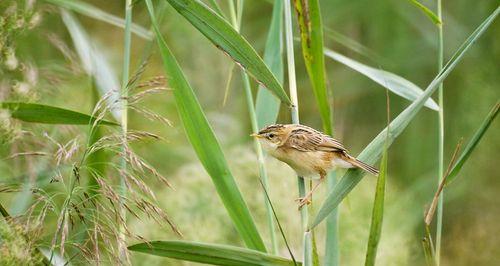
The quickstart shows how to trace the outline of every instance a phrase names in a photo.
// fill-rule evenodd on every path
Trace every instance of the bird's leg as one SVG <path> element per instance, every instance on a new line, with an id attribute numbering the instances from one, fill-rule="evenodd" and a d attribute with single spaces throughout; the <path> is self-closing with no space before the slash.
<path id="1" fill-rule="evenodd" d="M 327 173 L 320 173 L 320 178 L 318 182 L 307 194 L 305 197 L 298 198 L 297 200 L 299 203 L 299 211 L 304 205 L 312 203 L 311 202 L 311 199 L 314 192 L 319 186 L 325 178 L 326 174 Z"/>

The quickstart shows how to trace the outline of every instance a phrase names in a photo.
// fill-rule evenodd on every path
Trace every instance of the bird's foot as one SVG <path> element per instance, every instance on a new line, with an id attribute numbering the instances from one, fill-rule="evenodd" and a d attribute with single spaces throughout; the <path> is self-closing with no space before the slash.
<path id="1" fill-rule="evenodd" d="M 300 197 L 295 200 L 297 201 L 299 206 L 298 207 L 299 210 L 301 210 L 304 205 L 307 205 L 311 204 L 311 197 L 309 196 L 305 196 L 307 197 Z"/>

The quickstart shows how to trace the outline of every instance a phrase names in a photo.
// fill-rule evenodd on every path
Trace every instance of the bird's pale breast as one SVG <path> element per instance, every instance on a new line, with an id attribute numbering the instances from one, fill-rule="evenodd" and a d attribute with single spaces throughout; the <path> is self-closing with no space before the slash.
<path id="1" fill-rule="evenodd" d="M 298 175 L 301 176 L 315 179 L 319 179 L 319 172 L 322 170 L 326 172 L 337 166 L 336 158 L 336 154 L 331 152 L 315 151 L 310 151 L 306 152 L 293 149 L 276 149 L 270 153 L 272 156 L 286 163 L 297 172 Z"/>

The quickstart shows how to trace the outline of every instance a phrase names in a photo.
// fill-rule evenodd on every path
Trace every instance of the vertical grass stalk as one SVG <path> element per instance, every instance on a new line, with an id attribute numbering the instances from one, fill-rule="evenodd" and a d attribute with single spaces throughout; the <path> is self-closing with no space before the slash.
<path id="1" fill-rule="evenodd" d="M 287 64 L 288 72 L 289 92 L 292 105 L 291 106 L 291 119 L 293 124 L 300 124 L 299 115 L 297 91 L 295 68 L 293 40 L 292 13 L 290 0 L 284 0 L 285 20 L 285 30 L 286 44 Z M 304 206 L 301 210 L 301 223 L 304 231 L 303 248 L 303 266 L 312 265 L 312 256 L 306 255 L 311 252 L 312 240 L 311 233 L 307 231 L 308 217 L 308 206 Z M 297 179 L 298 183 L 299 197 L 304 197 L 306 193 L 306 185 L 303 177 L 298 176 Z"/>
<path id="2" fill-rule="evenodd" d="M 236 9 L 233 0 L 228 0 L 229 9 L 230 13 L 231 23 L 232 24 L 234 28 L 238 30 L 238 20 L 236 14 Z"/>
<path id="3" fill-rule="evenodd" d="M 128 120 L 128 101 L 127 103 L 128 90 L 127 86 L 129 78 L 130 66 L 131 33 L 132 11 L 132 0 L 126 0 L 125 5 L 125 19 L 124 44 L 122 78 L 121 97 L 121 124 L 123 143 L 122 151 L 125 152 L 127 142 Z M 127 259 L 127 250 L 125 240 L 126 209 L 124 205 L 126 194 L 126 186 L 124 177 L 120 176 L 120 194 L 121 200 L 119 213 L 120 211 L 121 222 L 119 230 L 119 257 L 121 262 L 124 263 Z M 122 158 L 120 164 L 121 169 L 125 174 L 127 166 L 125 158 Z"/>
<path id="4" fill-rule="evenodd" d="M 339 234 L 339 214 L 338 212 L 339 208 L 337 207 L 328 217 L 326 223 L 326 232 L 325 255 L 325 259 L 324 266 L 333 266 L 340 265 L 340 257 Z M 328 174 L 327 180 L 327 187 L 328 191 L 332 190 L 337 182 L 337 172 L 333 171 Z"/>
<path id="5" fill-rule="evenodd" d="M 252 132 L 255 133 L 259 131 L 259 127 L 252 92 L 249 78 L 245 71 L 242 68 L 241 72 L 249 114 L 252 128 Z M 268 223 L 271 240 L 271 248 L 272 254 L 278 254 L 278 246 L 272 208 L 269 201 L 265 198 L 264 198 L 266 209 L 266 216 Z M 259 169 L 259 176 L 262 180 L 262 183 L 265 190 L 269 192 L 269 184 L 267 172 L 265 165 L 265 160 L 263 151 L 259 141 L 256 139 L 254 139 L 254 144 L 258 159 Z M 242 14 L 244 2 L 243 0 L 238 0 L 238 9 L 237 16 L 233 22 L 238 23 L 235 25 L 233 25 L 239 33 L 241 26 Z M 235 13 L 234 10 L 234 5 L 231 5 L 231 14 Z M 229 2 L 233 3 L 232 1 Z"/>
<path id="6" fill-rule="evenodd" d="M 440 108 L 438 112 L 438 179 L 437 186 L 441 183 L 443 178 L 444 164 L 444 120 L 443 89 L 443 83 L 441 83 L 439 87 L 438 97 L 438 103 Z M 441 246 L 442 228 L 443 210 L 444 190 L 440 195 L 438 203 L 437 211 L 436 234 L 436 248 L 435 252 L 436 258 L 436 262 L 438 266 L 440 265 L 440 252 Z M 444 56 L 443 43 L 443 36 L 442 9 L 441 0 L 437 0 L 437 15 L 442 24 L 437 24 L 438 28 L 438 72 L 442 71 L 443 65 Z"/>
<path id="7" fill-rule="evenodd" d="M 242 76 L 249 113 L 251 122 L 252 130 L 254 133 L 259 131 L 257 119 L 250 84 L 249 78 L 246 73 L 242 72 Z M 258 159 L 259 169 L 259 175 L 262 180 L 262 183 L 266 191 L 269 191 L 269 185 L 267 171 L 265 165 L 265 160 L 262 148 L 258 140 L 254 139 L 254 144 Z M 264 199 L 266 208 L 266 216 L 268 223 L 271 240 L 271 248 L 272 254 L 278 254 L 278 245 L 277 241 L 273 215 L 271 206 L 268 200 Z"/>

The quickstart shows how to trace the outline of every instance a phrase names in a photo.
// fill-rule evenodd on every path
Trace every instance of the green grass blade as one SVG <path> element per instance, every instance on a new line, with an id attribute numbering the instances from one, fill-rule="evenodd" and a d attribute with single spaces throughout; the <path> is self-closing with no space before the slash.
<path id="1" fill-rule="evenodd" d="M 325 248 L 324 265 L 331 266 L 340 265 L 340 256 L 339 233 L 339 218 L 338 207 L 330 213 L 330 214 L 326 219 L 326 235 Z M 337 174 L 335 171 L 331 171 L 327 178 L 327 191 L 330 191 L 334 187 L 337 180 Z"/>
<path id="2" fill-rule="evenodd" d="M 429 85 L 422 95 L 393 120 L 390 125 L 377 135 L 377 136 L 360 154 L 358 158 L 363 161 L 370 164 L 375 163 L 382 153 L 384 144 L 384 140 L 389 127 L 390 129 L 389 133 L 388 147 L 397 138 L 416 115 L 422 107 L 427 99 L 436 91 L 438 87 L 443 81 L 462 59 L 464 55 L 474 43 L 492 23 L 500 11 L 499 6 L 467 39 Z M 329 215 L 338 205 L 343 199 L 361 180 L 365 173 L 358 169 L 349 169 L 329 194 L 313 221 L 309 226 L 311 228 L 315 227 Z"/>
<path id="3" fill-rule="evenodd" d="M 306 231 L 308 232 L 304 232 L 303 249 L 304 255 L 303 253 L 304 260 L 303 258 L 304 266 L 314 266 L 314 248 L 312 236 L 312 232 L 310 231 Z"/>
<path id="4" fill-rule="evenodd" d="M 497 102 L 473 136 L 457 160 L 449 174 L 446 178 L 445 185 L 448 185 L 455 180 L 458 174 L 467 160 L 490 126 L 498 114 L 500 109 L 500 102 Z"/>
<path id="5" fill-rule="evenodd" d="M 252 127 L 252 132 L 256 134 L 259 130 L 253 99 L 249 78 L 247 74 L 241 71 L 246 96 L 250 119 Z M 259 175 L 262 182 L 264 193 L 268 193 L 266 192 L 269 191 L 269 180 L 265 163 L 265 159 L 263 151 L 259 140 L 254 138 L 254 144 L 257 155 L 259 167 Z M 271 249 L 272 254 L 278 254 L 278 246 L 274 223 L 274 219 L 270 200 L 265 199 L 265 204 L 270 236 L 272 248 Z"/>
<path id="6" fill-rule="evenodd" d="M 380 171 L 377 182 L 374 202 L 373 206 L 372 215 L 369 238 L 367 246 L 367 251 L 366 255 L 365 266 L 374 266 L 376 259 L 378 244 L 380 239 L 382 228 L 383 217 L 384 209 L 385 187 L 387 170 L 387 147 L 384 151 L 381 161 L 380 167 Z"/>
<path id="7" fill-rule="evenodd" d="M 252 133 L 257 133 L 259 130 L 259 126 L 254 102 L 249 78 L 245 71 L 241 70 L 241 74 L 245 91 L 245 95 L 247 100 L 247 105 L 252 128 Z M 259 139 L 253 138 L 254 144 L 257 155 L 259 167 L 259 174 L 264 193 L 267 195 L 267 191 L 269 191 L 269 184 L 264 155 Z M 265 200 L 266 214 L 268 223 L 269 233 L 271 240 L 271 254 L 278 254 L 278 245 L 273 214 L 273 207 L 271 201 L 266 196 Z M 236 20 L 239 24 L 241 21 L 243 6 L 243 2 L 239 1 L 239 11 Z M 238 32 L 242 29 L 240 24 L 234 25 Z M 284 233 L 282 238 L 286 241 Z M 279 224 L 279 221 L 276 216 L 276 220 Z M 232 4 L 230 8 L 235 8 Z M 234 11 L 230 12 L 234 14 Z"/>
<path id="8" fill-rule="evenodd" d="M 63 0 L 45 0 L 45 1 L 63 8 L 74 11 L 81 14 L 110 24 L 121 28 L 125 28 L 125 20 L 108 13 L 92 5 L 85 2 L 72 0 L 73 1 Z M 132 24 L 131 29 L 133 33 L 142 38 L 147 39 L 152 39 L 152 33 L 143 27 L 136 24 Z"/>
<path id="9" fill-rule="evenodd" d="M 295 124 L 300 124 L 299 112 L 295 66 L 295 60 L 294 53 L 292 13 L 291 1 L 285 0 L 284 3 L 284 17 L 285 31 L 286 49 L 289 89 L 292 105 L 290 109 L 291 118 L 291 122 Z M 301 226 L 305 234 L 309 216 L 309 206 L 306 206 L 300 210 Z M 306 186 L 304 177 L 297 176 L 297 182 L 299 194 L 299 197 L 304 197 L 306 192 Z M 304 264 L 310 265 L 310 261 L 306 261 L 307 255 L 305 249 L 303 253 L 304 259 Z M 304 233 L 302 242 L 304 250 L 306 247 L 306 243 L 307 239 Z"/>
<path id="10" fill-rule="evenodd" d="M 388 89 L 394 93 L 402 97 L 412 101 L 418 98 L 423 93 L 422 89 L 413 83 L 393 73 L 370 67 L 340 54 L 330 49 L 325 49 L 325 55 L 334 60 L 347 66 L 369 78 L 380 85 Z M 435 101 L 430 98 L 426 101 L 425 106 L 433 110 L 439 110 L 439 107 Z"/>
<path id="11" fill-rule="evenodd" d="M 440 108 L 438 112 L 438 130 L 437 134 L 438 142 L 438 167 L 437 171 L 438 187 L 441 186 L 444 173 L 444 144 L 445 140 L 444 117 L 444 102 L 443 83 L 441 83 L 438 92 L 438 102 Z M 442 192 L 439 197 L 437 213 L 436 232 L 436 249 L 435 251 L 437 264 L 440 265 L 441 244 L 442 238 L 442 226 L 444 206 L 444 192 Z M 439 72 L 443 68 L 444 60 L 444 52 L 443 25 L 439 24 L 437 28 L 438 30 L 437 38 L 438 44 L 437 63 Z M 441 0 L 437 0 L 436 4 L 437 6 L 437 14 L 438 18 L 442 23 L 442 7 Z"/>
<path id="12" fill-rule="evenodd" d="M 327 134 L 332 135 L 333 131 L 332 116 L 328 94 L 325 73 L 323 30 L 322 20 L 320 10 L 320 5 L 318 0 L 298 0 L 294 2 L 300 31 L 302 52 L 306 68 L 319 111 L 321 118 L 323 131 Z M 314 240 L 314 231 L 306 233 L 305 247 L 304 252 L 309 254 L 305 254 L 304 264 L 318 265 L 318 259 L 316 243 Z M 339 243 L 334 238 L 338 238 L 338 229 L 335 224 L 331 227 L 327 227 L 327 238 L 329 238 L 329 243 Z M 334 244 L 330 246 L 326 246 L 326 257 L 330 258 L 336 257 L 339 252 L 338 245 Z M 337 215 L 331 217 L 331 219 L 338 219 Z M 309 235 L 312 234 L 312 240 Z M 335 260 L 327 262 L 335 262 Z"/>
<path id="13" fill-rule="evenodd" d="M 237 32 L 230 24 L 202 3 L 194 0 L 165 0 L 175 9 L 215 45 L 229 55 L 234 61 L 240 65 L 254 78 L 272 92 L 284 103 L 290 106 L 290 100 L 279 82 L 266 65 L 262 59 L 244 37 Z"/>
<path id="14" fill-rule="evenodd" d="M 130 76 L 130 70 L 131 48 L 132 43 L 131 32 L 133 5 L 131 0 L 126 0 L 124 4 L 125 15 L 124 42 L 122 68 L 122 78 L 120 92 L 120 98 L 121 136 L 124 141 L 121 145 L 121 151 L 125 154 L 127 149 L 128 119 L 128 87 Z M 118 227 L 118 236 L 119 240 L 118 249 L 118 257 L 121 263 L 124 264 L 128 261 L 127 249 L 125 245 L 126 241 L 126 229 L 125 225 L 127 221 L 127 212 L 125 199 L 127 198 L 127 187 L 125 177 L 121 173 L 118 191 L 120 196 L 118 204 L 120 220 L 124 221 Z M 119 160 L 119 169 L 126 173 L 128 166 L 124 155 Z"/>
<path id="15" fill-rule="evenodd" d="M 146 0 L 146 2 L 154 28 L 169 85 L 174 88 L 173 93 L 177 106 L 178 111 L 187 135 L 199 159 L 212 179 L 218 193 L 236 228 L 246 244 L 250 248 L 265 252 L 265 246 L 258 232 L 252 217 L 231 173 L 221 148 L 190 85 L 186 79 L 182 71 L 175 58 L 169 49 L 160 32 L 154 15 L 154 11 L 151 0 Z"/>
<path id="16" fill-rule="evenodd" d="M 432 242 L 432 238 L 430 232 L 430 230 L 428 226 L 426 226 L 425 231 L 425 236 L 423 237 L 422 242 L 426 264 L 429 266 L 436 266 L 436 262 L 433 245 Z"/>
<path id="17" fill-rule="evenodd" d="M 71 37 L 77 53 L 84 69 L 88 76 L 92 77 L 96 85 L 102 96 L 107 94 L 112 93 L 107 99 L 108 105 L 112 106 L 121 99 L 119 93 L 120 85 L 117 75 L 106 58 L 106 56 L 97 48 L 95 43 L 93 43 L 90 37 L 85 30 L 72 13 L 62 9 L 61 14 L 64 23 Z M 121 114 L 119 108 L 111 108 L 111 112 L 113 116 L 117 121 L 121 121 Z"/>
<path id="18" fill-rule="evenodd" d="M 216 13 L 220 16 L 226 19 L 226 18 L 220 6 L 216 0 L 209 0 L 210 5 L 214 8 Z"/>
<path id="19" fill-rule="evenodd" d="M 87 125 L 94 122 L 96 118 L 92 116 L 85 114 L 57 107 L 33 103 L 17 102 L 0 102 L 0 108 L 9 110 L 12 117 L 19 120 L 27 122 L 49 124 L 57 124 L 80 125 Z M 99 124 L 117 126 L 117 123 L 105 120 L 100 120 Z"/>
<path id="20" fill-rule="evenodd" d="M 416 0 L 409 0 L 409 1 L 423 12 L 435 25 L 441 25 L 442 23 L 439 17 L 433 12 L 428 8 Z"/>
<path id="21" fill-rule="evenodd" d="M 320 264 L 319 254 L 317 246 L 316 236 L 314 231 L 311 231 L 312 237 L 312 249 L 313 247 L 312 253 L 313 257 L 312 258 L 313 266 L 319 266 Z"/>
<path id="22" fill-rule="evenodd" d="M 238 266 L 255 265 L 294 265 L 292 261 L 284 258 L 249 249 L 225 245 L 182 241 L 153 241 L 129 246 L 129 250 L 145 253 L 153 255 L 172 258 L 187 261 L 216 265 Z"/>
<path id="23" fill-rule="evenodd" d="M 334 30 L 327 27 L 324 27 L 325 38 L 326 37 L 330 39 L 348 49 L 370 59 L 376 62 L 380 62 L 386 60 L 383 58 L 371 49 L 367 47 L 355 40 L 339 32 Z"/>
<path id="24" fill-rule="evenodd" d="M 283 0 L 275 0 L 272 15 L 271 22 L 267 38 L 263 59 L 266 64 L 282 85 L 283 83 L 284 75 L 283 52 Z M 278 98 L 263 86 L 259 84 L 256 100 L 256 112 L 259 128 L 275 123 L 279 112 L 280 102 Z"/>
<path id="25" fill-rule="evenodd" d="M 330 135 L 332 134 L 332 128 L 331 111 L 328 98 L 328 94 L 325 75 L 325 67 L 323 49 L 323 29 L 320 11 L 319 0 L 299 0 L 294 1 L 298 19 L 298 23 L 300 30 L 302 48 L 302 52 L 309 77 L 320 113 L 324 132 Z"/>

